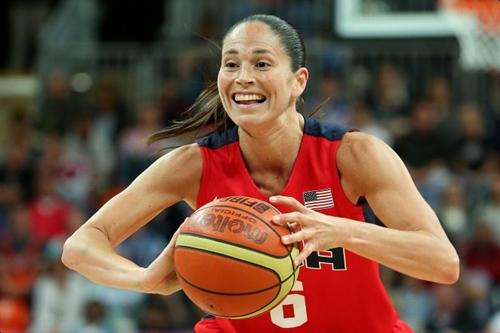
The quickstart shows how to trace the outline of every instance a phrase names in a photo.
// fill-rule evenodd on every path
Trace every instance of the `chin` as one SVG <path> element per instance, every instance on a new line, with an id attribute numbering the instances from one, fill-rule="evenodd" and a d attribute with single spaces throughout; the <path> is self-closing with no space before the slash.
<path id="1" fill-rule="evenodd" d="M 244 114 L 239 113 L 238 115 L 232 114 L 230 117 L 236 125 L 246 130 L 246 129 L 251 130 L 255 128 L 257 128 L 265 124 L 266 120 L 262 113 Z"/>

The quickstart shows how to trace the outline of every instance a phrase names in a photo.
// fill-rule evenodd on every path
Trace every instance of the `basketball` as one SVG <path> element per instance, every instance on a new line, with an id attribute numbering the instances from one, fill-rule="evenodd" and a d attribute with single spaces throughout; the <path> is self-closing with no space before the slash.
<path id="1" fill-rule="evenodd" d="M 291 229 L 273 224 L 270 219 L 280 212 L 267 202 L 253 198 L 241 196 L 236 196 L 217 199 L 197 209 L 181 227 L 175 246 L 174 258 L 176 273 L 182 287 L 189 299 L 207 313 L 221 317 L 236 319 L 253 317 L 268 311 L 280 303 L 292 288 L 299 271 L 293 266 L 293 260 L 299 251 L 296 244 L 286 246 L 281 243 L 281 235 L 290 234 Z"/>

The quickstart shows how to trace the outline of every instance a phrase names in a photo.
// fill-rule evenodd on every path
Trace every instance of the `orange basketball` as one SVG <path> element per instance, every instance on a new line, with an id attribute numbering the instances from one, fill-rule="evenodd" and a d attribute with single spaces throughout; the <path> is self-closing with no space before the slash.
<path id="1" fill-rule="evenodd" d="M 298 253 L 298 246 L 286 246 L 281 243 L 281 236 L 290 233 L 290 229 L 273 224 L 270 219 L 280 211 L 265 201 L 243 196 L 236 196 L 217 199 L 196 210 L 181 228 L 175 247 L 174 259 L 177 276 L 185 293 L 195 304 L 208 313 L 218 316 L 235 319 L 253 317 L 271 309 L 280 303 L 292 288 L 298 273 L 293 264 L 293 259 Z"/>

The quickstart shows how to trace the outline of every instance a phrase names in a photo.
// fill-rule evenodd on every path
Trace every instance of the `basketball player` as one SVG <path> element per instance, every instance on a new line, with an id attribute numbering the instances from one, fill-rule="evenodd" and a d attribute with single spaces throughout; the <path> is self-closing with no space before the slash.
<path id="1" fill-rule="evenodd" d="M 200 128 L 208 120 L 215 120 L 216 132 L 194 144 L 183 146 L 157 160 L 125 190 L 107 203 L 66 241 L 62 261 L 94 282 L 108 286 L 167 295 L 179 290 L 172 261 L 175 236 L 150 267 L 140 267 L 115 252 L 115 247 L 164 209 L 183 199 L 195 209 L 218 197 L 244 195 L 268 200 L 284 213 L 275 217 L 275 223 L 295 225 L 297 232 L 282 239 L 284 243 L 299 242 L 304 245 L 296 263 L 302 265 L 295 287 L 281 305 L 269 312 L 255 318 L 236 320 L 206 317 L 195 326 L 195 332 L 300 332 L 371 333 L 412 332 L 411 328 L 399 319 L 379 279 L 377 262 L 415 278 L 447 284 L 456 282 L 459 274 L 459 260 L 433 211 L 420 195 L 402 161 L 387 145 L 372 136 L 358 132 L 346 132 L 303 116 L 295 109 L 308 80 L 303 41 L 288 23 L 274 16 L 256 15 L 240 21 L 228 31 L 223 41 L 221 64 L 217 84 L 205 90 L 191 108 L 192 117 L 153 136 L 152 141 Z M 360 204 L 367 201 L 386 227 L 365 223 Z"/>

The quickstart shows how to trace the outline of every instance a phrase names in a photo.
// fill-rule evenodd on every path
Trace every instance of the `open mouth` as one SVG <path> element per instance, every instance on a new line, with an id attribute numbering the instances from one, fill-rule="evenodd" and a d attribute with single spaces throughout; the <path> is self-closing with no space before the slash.
<path id="1" fill-rule="evenodd" d="M 265 96 L 258 94 L 241 94 L 237 93 L 232 95 L 232 100 L 238 104 L 248 105 L 251 104 L 260 104 L 264 102 L 265 102 L 266 98 Z"/>

